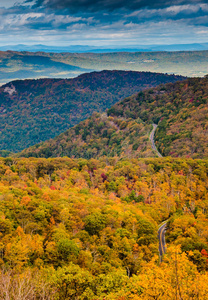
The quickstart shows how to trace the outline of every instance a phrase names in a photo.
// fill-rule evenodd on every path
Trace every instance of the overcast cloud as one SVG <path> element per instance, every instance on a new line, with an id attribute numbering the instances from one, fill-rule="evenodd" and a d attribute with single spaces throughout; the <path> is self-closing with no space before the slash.
<path id="1" fill-rule="evenodd" d="M 169 1 L 159 0 L 132 0 L 128 1 L 124 0 L 96 0 L 98 1 L 90 0 L 35 0 L 37 1 L 31 0 L 27 0 L 24 2 L 28 3 L 33 2 L 35 7 L 46 7 L 56 9 L 68 9 L 72 11 L 91 11 L 96 12 L 106 10 L 108 11 L 124 9 L 131 10 L 135 10 L 145 8 L 147 7 L 151 9 L 154 8 L 161 8 L 168 7 L 173 5 L 177 5 L 194 4 L 206 2 L 207 1 L 193 0 L 178 0 L 174 1 L 168 0 Z"/>
<path id="2" fill-rule="evenodd" d="M 21 0 L 17 1 L 13 0 L 0 0 L 0 45 L 20 43 L 35 44 L 39 43 L 51 45 L 57 45 L 82 44 L 107 46 L 116 45 L 129 46 L 147 44 L 162 44 L 185 43 L 208 42 L 208 6 L 207 1 L 189 0 L 164 1 L 136 0 L 129 1 L 123 0 L 100 0 L 96 1 L 88 0 Z"/>

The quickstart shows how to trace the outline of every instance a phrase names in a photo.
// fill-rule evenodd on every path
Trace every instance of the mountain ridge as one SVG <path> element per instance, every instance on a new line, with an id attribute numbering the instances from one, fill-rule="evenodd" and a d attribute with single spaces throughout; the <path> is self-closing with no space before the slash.
<path id="1" fill-rule="evenodd" d="M 190 44 L 177 44 L 145 45 L 133 45 L 128 47 L 108 46 L 101 46 L 79 45 L 57 46 L 50 46 L 42 44 L 36 44 L 32 45 L 20 44 L 12 45 L 0 46 L 0 51 L 28 51 L 33 52 L 37 51 L 50 52 L 55 52 L 59 53 L 64 52 L 80 53 L 91 52 L 97 53 L 110 52 L 122 52 L 126 51 L 127 52 L 150 51 L 187 51 L 187 50 L 191 51 L 208 50 L 208 43 L 192 43 Z"/>
<path id="2" fill-rule="evenodd" d="M 54 139 L 45 142 L 28 149 L 23 150 L 18 156 L 52 157 L 61 156 L 92 158 L 98 158 L 102 156 L 117 156 L 121 158 L 133 158 L 157 156 L 152 150 L 149 138 L 150 131 L 153 123 L 159 124 L 155 135 L 155 142 L 158 149 L 163 156 L 202 158 L 208 158 L 208 113 L 207 109 L 208 93 L 208 76 L 202 78 L 193 78 L 180 82 L 163 84 L 155 88 L 148 89 L 140 92 L 119 102 L 111 107 L 107 112 L 106 116 L 98 115 L 94 114 L 88 119 L 63 133 Z"/>
<path id="3" fill-rule="evenodd" d="M 102 71 L 83 74 L 76 78 L 70 79 L 47 79 L 16 81 L 12 82 L 0 87 L 0 114 L 1 120 L 0 129 L 1 135 L 0 146 L 0 150 L 7 150 L 16 152 L 42 141 L 52 138 L 90 116 L 94 111 L 101 112 L 101 113 L 126 96 L 129 96 L 140 90 L 166 82 L 175 81 L 184 79 L 184 77 L 157 73 L 126 71 Z"/>

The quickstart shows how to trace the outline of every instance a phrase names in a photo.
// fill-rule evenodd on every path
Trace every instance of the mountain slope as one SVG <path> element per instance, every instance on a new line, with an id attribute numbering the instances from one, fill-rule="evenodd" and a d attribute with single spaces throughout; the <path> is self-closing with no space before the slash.
<path id="1" fill-rule="evenodd" d="M 156 154 L 152 151 L 149 139 L 149 134 L 152 127 L 151 123 L 157 123 L 158 127 L 155 134 L 156 146 L 163 156 L 183 156 L 197 158 L 208 158 L 208 109 L 207 105 L 208 93 L 208 77 L 202 78 L 188 79 L 182 82 L 170 83 L 154 88 L 142 91 L 135 95 L 127 98 L 111 107 L 108 111 L 108 116 L 95 114 L 90 118 L 82 123 L 62 134 L 54 139 L 25 150 L 17 156 L 53 157 L 58 156 L 84 157 L 87 158 L 96 157 L 100 157 L 104 155 L 110 156 L 129 157 L 142 157 L 155 156 Z"/>
<path id="2" fill-rule="evenodd" d="M 152 125 L 146 125 L 138 118 L 137 120 L 129 119 L 125 119 L 117 117 L 109 117 L 105 114 L 94 113 L 91 117 L 66 131 L 55 138 L 29 148 L 22 151 L 18 156 L 33 157 L 52 157 L 67 156 L 75 158 L 80 158 L 80 157 L 88 159 L 93 158 L 98 158 L 102 156 L 108 156 L 112 157 L 115 156 L 132 158 L 133 157 L 151 157 L 156 156 L 152 150 L 148 135 Z"/>
<path id="3" fill-rule="evenodd" d="M 35 80 L 15 81 L 1 87 L 0 90 L 0 119 L 1 117 L 0 128 L 1 135 L 0 142 L 0 150 L 7 150 L 16 152 L 42 141 L 52 138 L 88 117 L 95 111 L 102 112 L 126 96 L 129 96 L 140 90 L 166 82 L 173 82 L 184 79 L 183 77 L 171 75 L 143 72 L 119 71 L 102 71 L 83 74 L 76 78 L 72 79 L 43 79 Z"/>
<path id="4" fill-rule="evenodd" d="M 115 105 L 108 111 L 108 115 L 127 118 L 131 117 L 134 119 L 141 118 L 144 122 L 151 123 L 158 123 L 158 126 L 155 137 L 157 146 L 160 152 L 166 156 L 170 155 L 175 157 L 180 156 L 187 156 L 195 158 L 208 158 L 208 109 L 207 105 L 208 99 L 208 77 L 206 76 L 203 78 L 193 78 L 179 83 L 162 85 L 162 86 L 142 92 Z"/>

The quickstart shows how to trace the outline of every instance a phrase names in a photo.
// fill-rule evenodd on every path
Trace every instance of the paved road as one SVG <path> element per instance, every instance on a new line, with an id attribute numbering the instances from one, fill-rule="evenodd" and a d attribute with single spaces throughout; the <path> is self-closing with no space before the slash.
<path id="1" fill-rule="evenodd" d="M 159 251 L 160 261 L 162 261 L 162 257 L 166 252 L 165 234 L 167 222 L 163 223 L 159 228 L 158 231 L 159 247 Z"/>
<path id="2" fill-rule="evenodd" d="M 154 142 L 154 136 L 156 129 L 158 125 L 154 124 L 152 124 L 153 126 L 153 128 L 150 134 L 150 138 L 149 136 L 151 142 L 152 148 L 157 153 L 158 157 L 162 157 L 162 156 L 157 149 Z"/>
<path id="3" fill-rule="evenodd" d="M 159 247 L 159 251 L 160 261 L 162 261 L 162 259 L 163 255 L 167 252 L 166 251 L 165 234 L 167 222 L 165 222 L 159 227 L 158 231 Z M 152 124 L 153 126 L 153 128 L 150 134 L 150 139 L 152 147 L 153 150 L 157 153 L 158 157 L 162 157 L 162 156 L 157 149 L 154 142 L 154 136 L 156 129 L 158 125 L 154 124 Z"/>

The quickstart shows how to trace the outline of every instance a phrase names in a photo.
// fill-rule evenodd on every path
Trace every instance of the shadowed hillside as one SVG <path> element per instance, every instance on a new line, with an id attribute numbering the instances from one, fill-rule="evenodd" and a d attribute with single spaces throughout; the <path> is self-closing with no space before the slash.
<path id="1" fill-rule="evenodd" d="M 16 152 L 42 141 L 52 138 L 90 116 L 95 111 L 102 112 L 123 98 L 131 95 L 138 91 L 166 82 L 173 82 L 184 79 L 183 77 L 171 75 L 143 72 L 119 71 L 103 71 L 83 74 L 73 79 L 45 79 L 17 81 L 12 82 L 0 88 L 0 116 L 1 120 L 0 127 L 1 136 L 0 143 L 0 150 L 7 150 Z"/>
<path id="2" fill-rule="evenodd" d="M 107 112 L 108 116 L 104 115 L 93 115 L 92 117 L 67 131 L 54 139 L 25 150 L 18 155 L 27 156 L 46 157 L 63 156 L 82 157 L 89 158 L 94 157 L 98 158 L 104 155 L 110 156 L 129 157 L 146 157 L 155 155 L 151 149 L 149 138 L 152 123 L 158 124 L 155 136 L 155 142 L 156 146 L 163 156 L 172 156 L 176 157 L 181 156 L 197 158 L 208 158 L 208 110 L 207 106 L 208 92 L 208 77 L 202 78 L 188 79 L 182 82 L 170 83 L 146 90 L 127 98 L 111 107 Z"/>

